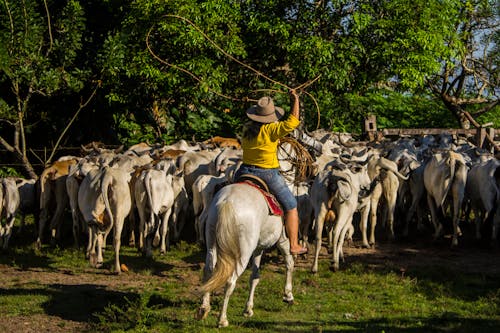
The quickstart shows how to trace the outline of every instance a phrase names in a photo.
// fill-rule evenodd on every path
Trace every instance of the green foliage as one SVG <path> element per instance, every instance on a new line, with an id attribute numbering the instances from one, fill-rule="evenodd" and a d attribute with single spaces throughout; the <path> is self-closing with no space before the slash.
<path id="1" fill-rule="evenodd" d="M 498 14 L 498 5 L 491 1 L 438 1 L 409 0 L 357 2 L 335 1 L 259 1 L 177 0 L 169 1 L 151 0 L 84 2 L 75 0 L 49 1 L 50 28 L 42 0 L 28 2 L 5 1 L 0 4 L 0 46 L 0 77 L 0 118 L 9 122 L 0 123 L 2 129 L 18 120 L 18 110 L 27 122 L 26 134 L 42 137 L 45 144 L 69 119 L 68 111 L 99 81 L 101 88 L 93 109 L 107 121 L 113 119 L 112 129 L 106 129 L 115 140 L 125 144 L 147 141 L 169 142 L 180 139 L 202 139 L 215 135 L 234 136 L 242 122 L 248 99 L 255 99 L 270 93 L 282 107 L 288 108 L 287 89 L 318 78 L 306 91 L 312 95 L 301 95 L 307 129 L 321 127 L 337 131 L 358 132 L 363 116 L 376 113 L 381 127 L 455 126 L 442 103 L 430 97 L 436 90 L 429 90 L 438 80 L 446 63 L 451 71 L 458 69 L 464 56 L 471 47 L 467 28 L 471 23 L 492 21 Z M 477 41 L 494 41 L 487 49 L 493 64 L 498 57 L 498 30 L 484 32 Z M 90 116 L 77 125 L 80 141 L 99 140 L 88 135 L 104 131 L 87 131 Z M 480 121 L 497 121 L 497 110 L 483 115 Z M 498 87 L 498 70 L 488 78 L 494 87 Z M 473 96 L 474 88 L 467 83 L 463 96 Z M 179 17 L 192 21 L 195 27 Z"/>
<path id="2" fill-rule="evenodd" d="M 14 168 L 10 167 L 0 167 L 0 178 L 4 177 L 8 177 L 12 176 L 16 177 L 20 177 L 20 175 L 18 171 Z"/>

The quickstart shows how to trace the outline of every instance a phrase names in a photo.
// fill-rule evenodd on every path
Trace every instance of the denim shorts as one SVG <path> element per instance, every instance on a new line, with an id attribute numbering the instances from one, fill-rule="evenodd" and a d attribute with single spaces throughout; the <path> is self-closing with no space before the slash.
<path id="1" fill-rule="evenodd" d="M 284 211 L 288 211 L 297 207 L 297 201 L 295 197 L 291 191 L 288 187 L 283 177 L 280 173 L 278 168 L 268 169 L 245 164 L 242 164 L 235 174 L 234 179 L 238 179 L 238 177 L 244 174 L 251 174 L 256 176 L 260 178 L 265 181 L 271 193 L 275 196 L 277 200 L 283 207 Z"/>

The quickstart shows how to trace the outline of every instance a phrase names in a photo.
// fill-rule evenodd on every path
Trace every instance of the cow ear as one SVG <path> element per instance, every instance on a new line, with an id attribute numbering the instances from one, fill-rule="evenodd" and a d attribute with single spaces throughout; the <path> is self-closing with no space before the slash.
<path id="1" fill-rule="evenodd" d="M 351 187 L 349 183 L 347 181 L 343 180 L 338 180 L 337 183 L 338 187 L 338 191 L 341 198 L 345 201 L 349 200 L 350 197 L 352 193 Z"/>

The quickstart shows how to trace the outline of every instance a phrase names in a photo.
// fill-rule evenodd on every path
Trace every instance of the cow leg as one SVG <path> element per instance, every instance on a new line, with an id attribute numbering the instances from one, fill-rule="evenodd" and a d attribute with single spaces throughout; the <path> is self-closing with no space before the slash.
<path id="1" fill-rule="evenodd" d="M 334 229 L 332 225 L 328 225 L 328 223 L 327 222 L 327 227 L 328 243 L 327 252 L 330 254 L 332 254 L 334 250 L 333 239 L 333 231 Z"/>
<path id="2" fill-rule="evenodd" d="M 121 272 L 121 267 L 119 257 L 120 250 L 121 244 L 121 237 L 124 224 L 124 218 L 118 218 L 115 220 L 114 233 L 114 237 L 113 244 L 115 256 L 115 272 L 118 274 L 122 273 Z"/>
<path id="3" fill-rule="evenodd" d="M 88 257 L 90 265 L 90 266 L 95 268 L 97 264 L 97 256 L 96 251 L 98 235 L 98 231 L 96 226 L 89 226 L 89 244 L 87 250 Z"/>
<path id="4" fill-rule="evenodd" d="M 435 232 L 433 238 L 436 239 L 441 235 L 442 228 L 442 224 L 438 221 L 437 217 L 436 206 L 434 200 L 431 195 L 427 194 L 427 200 L 428 204 L 431 214 L 431 218 L 434 228 Z"/>
<path id="5" fill-rule="evenodd" d="M 96 263 L 95 267 L 97 268 L 101 268 L 103 265 L 103 254 L 104 240 L 105 236 L 103 232 L 99 230 L 97 230 L 97 235 L 96 239 L 97 247 L 96 245 L 97 250 L 96 257 Z"/>
<path id="6" fill-rule="evenodd" d="M 65 202 L 61 203 L 57 203 L 56 211 L 53 216 L 50 222 L 51 238 L 51 245 L 55 247 L 56 244 L 60 239 L 62 224 L 63 217 L 65 208 Z"/>
<path id="7" fill-rule="evenodd" d="M 169 224 L 169 218 L 171 214 L 171 209 L 170 209 L 164 214 L 163 219 L 161 226 L 160 235 L 161 240 L 160 247 L 160 254 L 162 255 L 166 254 L 167 248 L 166 246 L 168 234 Z"/>
<path id="8" fill-rule="evenodd" d="M 339 263 L 341 260 L 344 264 L 345 261 L 343 249 L 343 247 L 346 241 L 349 237 L 349 235 L 353 229 L 352 218 L 351 216 L 346 226 L 342 229 L 340 238 L 339 239 L 340 244 L 339 245 Z"/>
<path id="9" fill-rule="evenodd" d="M 48 213 L 47 209 L 43 208 L 40 213 L 39 223 L 38 228 L 38 237 L 36 243 L 36 247 L 39 249 L 41 249 L 43 239 L 43 235 L 45 228 L 46 223 L 48 219 Z"/>
<path id="10" fill-rule="evenodd" d="M 79 217 L 75 208 L 72 208 L 71 211 L 73 223 L 72 225 L 72 229 L 74 240 L 74 245 L 77 249 L 80 246 L 79 241 L 80 234 L 81 234 Z"/>
<path id="11" fill-rule="evenodd" d="M 372 196 L 370 202 L 370 232 L 369 243 L 371 247 L 375 247 L 375 231 L 377 223 L 377 215 L 378 205 L 381 195 L 381 189 L 380 184 L 378 184 L 375 189 L 372 193 Z"/>
<path id="12" fill-rule="evenodd" d="M 483 211 L 478 209 L 474 209 L 474 213 L 475 217 L 474 220 L 475 228 L 475 232 L 476 240 L 480 240 L 481 238 L 481 231 L 482 221 L 485 221 L 485 218 L 482 216 L 484 215 Z"/>
<path id="13" fill-rule="evenodd" d="M 87 224 L 88 239 L 88 243 L 86 251 L 86 259 L 89 259 L 91 254 L 92 249 L 94 249 L 94 255 L 95 253 L 95 244 L 96 238 L 93 231 L 92 227 Z"/>
<path id="14" fill-rule="evenodd" d="M 493 245 L 496 245 L 497 240 L 497 236 L 498 230 L 500 223 L 500 204 L 497 203 L 497 208 L 495 214 L 494 212 L 494 216 L 492 224 L 492 230 L 491 241 Z"/>
<path id="15" fill-rule="evenodd" d="M 283 301 L 290 304 L 293 303 L 294 299 L 292 291 L 292 287 L 294 266 L 294 259 L 290 252 L 290 245 L 289 240 L 284 234 L 278 242 L 277 246 L 280 251 L 284 257 L 285 262 L 286 266 L 286 278 L 283 299 Z"/>
<path id="16" fill-rule="evenodd" d="M 361 212 L 360 221 L 360 227 L 362 238 L 362 246 L 365 248 L 370 248 L 370 244 L 368 243 L 367 234 L 367 229 L 370 210 L 370 207 L 369 202 L 366 206 L 361 209 L 360 214 Z"/>
<path id="17" fill-rule="evenodd" d="M 349 222 L 349 217 L 346 212 L 348 210 L 347 207 L 341 207 L 340 211 L 338 212 L 337 221 L 334 228 L 333 235 L 333 244 L 334 248 L 333 252 L 331 268 L 336 272 L 339 268 L 339 260 L 341 249 L 343 245 L 345 234 L 347 230 L 347 226 Z"/>
<path id="18" fill-rule="evenodd" d="M 458 244 L 458 237 L 461 236 L 461 231 L 459 226 L 460 212 L 462 205 L 463 196 L 459 194 L 456 198 L 454 195 L 453 202 L 453 233 L 452 246 L 457 246 Z"/>
<path id="19" fill-rule="evenodd" d="M 387 217 L 387 222 L 386 226 L 388 226 L 388 236 L 390 241 L 392 241 L 395 239 L 394 226 L 394 216 L 396 207 L 396 203 L 397 195 L 392 194 L 388 196 L 390 198 L 386 198 L 387 204 L 387 211 L 386 209 Z"/>
<path id="20" fill-rule="evenodd" d="M 319 254 L 321 249 L 322 237 L 324 222 L 326 215 L 327 212 L 326 207 L 322 206 L 320 210 L 320 211 L 316 216 L 315 221 L 316 237 L 315 242 L 316 240 L 315 254 L 312 267 L 311 270 L 313 273 L 317 273 L 318 269 L 318 262 Z"/>
<path id="21" fill-rule="evenodd" d="M 412 219 L 415 214 L 416 210 L 417 210 L 418 202 L 417 198 L 413 196 L 412 199 L 412 201 L 409 209 L 406 215 L 405 220 L 405 226 L 403 232 L 403 236 L 406 237 L 408 236 L 409 232 L 409 225 Z"/>
<path id="22" fill-rule="evenodd" d="M 12 229 L 15 221 L 15 215 L 13 214 L 9 216 L 6 218 L 7 222 L 4 228 L 3 235 L 3 242 L 2 246 L 3 250 L 6 250 L 8 247 L 8 243 L 12 233 Z"/>

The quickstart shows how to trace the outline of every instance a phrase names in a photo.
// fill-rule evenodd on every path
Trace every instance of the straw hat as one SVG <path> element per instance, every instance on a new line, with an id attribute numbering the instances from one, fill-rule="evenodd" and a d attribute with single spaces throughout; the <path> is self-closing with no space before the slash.
<path id="1" fill-rule="evenodd" d="M 248 109 L 247 109 L 246 113 L 249 118 L 255 121 L 263 123 L 271 123 L 276 121 L 282 118 L 284 114 L 284 110 L 280 107 L 276 107 L 271 97 L 266 96 L 259 99 L 256 106 L 254 105 Z"/>

